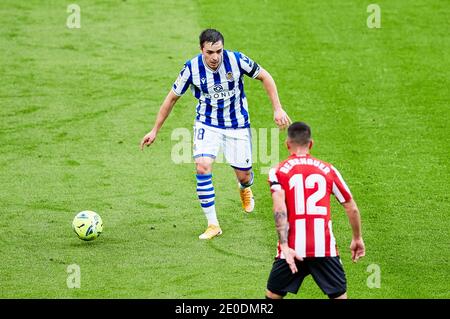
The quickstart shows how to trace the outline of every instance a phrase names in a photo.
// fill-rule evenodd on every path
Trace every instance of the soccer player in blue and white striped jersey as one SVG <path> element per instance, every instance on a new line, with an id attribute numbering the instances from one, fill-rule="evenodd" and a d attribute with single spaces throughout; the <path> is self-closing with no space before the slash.
<path id="1" fill-rule="evenodd" d="M 274 115 L 274 120 L 278 127 L 285 128 L 292 122 L 280 104 L 275 82 L 269 73 L 243 53 L 224 50 L 224 38 L 219 31 L 212 29 L 206 29 L 199 36 L 201 53 L 185 63 L 179 75 L 161 106 L 152 130 L 144 136 L 141 142 L 141 149 L 152 144 L 156 138 L 157 134 L 179 98 L 190 88 L 194 96 L 198 101 L 194 126 L 194 157 L 196 165 L 197 191 L 201 206 L 208 222 L 207 230 L 198 237 L 202 239 L 210 239 L 222 233 L 217 217 L 215 206 L 215 193 L 212 180 L 212 165 L 220 149 L 222 149 L 226 160 L 232 166 L 238 179 L 241 199 L 244 210 L 248 213 L 252 212 L 254 208 L 254 200 L 251 188 L 253 182 L 250 121 L 248 105 L 244 89 L 244 75 L 261 81 L 267 93 L 272 104 Z"/>

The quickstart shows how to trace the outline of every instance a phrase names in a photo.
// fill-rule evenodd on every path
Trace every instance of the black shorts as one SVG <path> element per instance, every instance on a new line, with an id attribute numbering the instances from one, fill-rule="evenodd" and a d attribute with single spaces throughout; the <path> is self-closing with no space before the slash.
<path id="1" fill-rule="evenodd" d="M 308 257 L 301 261 L 296 261 L 298 272 L 293 275 L 285 259 L 275 259 L 267 284 L 267 289 L 273 293 L 284 296 L 288 293 L 297 293 L 304 279 L 307 275 L 311 274 L 314 280 L 323 292 L 331 298 L 334 298 L 346 292 L 346 279 L 344 270 L 340 258 L 338 257 Z"/>

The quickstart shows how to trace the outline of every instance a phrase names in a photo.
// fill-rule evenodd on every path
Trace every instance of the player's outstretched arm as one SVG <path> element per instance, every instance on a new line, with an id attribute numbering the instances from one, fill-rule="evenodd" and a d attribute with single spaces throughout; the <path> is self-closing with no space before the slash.
<path id="1" fill-rule="evenodd" d="M 273 208 L 275 223 L 281 249 L 290 268 L 292 273 L 296 273 L 298 270 L 296 266 L 295 259 L 302 260 L 302 258 L 297 254 L 295 250 L 289 247 L 288 243 L 289 225 L 287 215 L 287 208 L 285 202 L 285 197 L 284 190 L 280 189 L 272 193 L 273 204 Z"/>
<path id="2" fill-rule="evenodd" d="M 350 247 L 353 262 L 357 262 L 359 258 L 365 256 L 365 246 L 364 242 L 362 238 L 361 227 L 361 220 L 360 213 L 355 201 L 352 199 L 342 204 L 348 216 L 352 229 L 353 234 L 352 241 Z"/>
<path id="3" fill-rule="evenodd" d="M 140 146 L 141 150 L 143 150 L 144 146 L 149 146 L 153 143 L 156 138 L 157 134 L 160 129 L 173 108 L 175 104 L 180 97 L 175 94 L 171 89 L 163 102 L 158 113 L 154 126 L 150 132 L 145 135 L 141 141 Z"/>
<path id="4" fill-rule="evenodd" d="M 275 82 L 271 75 L 264 69 L 262 67 L 256 79 L 262 81 L 264 87 L 268 95 L 273 107 L 274 115 L 274 120 L 276 124 L 280 129 L 284 129 L 288 127 L 292 122 L 288 115 L 283 109 L 280 102 Z"/>

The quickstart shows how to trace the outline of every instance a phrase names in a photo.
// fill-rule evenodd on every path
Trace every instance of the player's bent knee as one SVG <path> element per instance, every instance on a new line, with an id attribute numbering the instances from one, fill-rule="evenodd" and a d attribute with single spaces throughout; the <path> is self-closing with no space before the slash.
<path id="1" fill-rule="evenodd" d="M 238 179 L 241 183 L 244 182 L 249 182 L 251 179 L 251 171 L 240 171 L 236 170 L 236 175 Z"/>
<path id="2" fill-rule="evenodd" d="M 212 169 L 212 165 L 210 163 L 198 162 L 200 163 L 196 163 L 196 168 L 197 174 L 207 174 L 211 173 Z"/>
<path id="3" fill-rule="evenodd" d="M 274 293 L 269 290 L 266 290 L 266 298 L 269 299 L 283 299 L 284 296 Z"/>
<path id="4" fill-rule="evenodd" d="M 241 185 L 246 185 L 247 183 L 249 187 L 250 186 L 253 184 L 253 174 L 251 170 L 245 171 L 235 169 L 236 176 Z"/>
<path id="5" fill-rule="evenodd" d="M 201 166 L 197 165 L 196 170 L 197 174 L 203 175 L 204 174 L 209 174 L 211 171 L 211 169 L 209 169 L 206 167 Z"/>

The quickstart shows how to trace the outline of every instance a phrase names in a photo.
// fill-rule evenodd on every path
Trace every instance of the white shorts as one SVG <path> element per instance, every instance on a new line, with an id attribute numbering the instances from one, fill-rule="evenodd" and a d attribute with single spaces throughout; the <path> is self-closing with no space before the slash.
<path id="1" fill-rule="evenodd" d="M 209 126 L 199 122 L 195 122 L 194 128 L 193 151 L 194 158 L 203 157 L 210 157 L 214 159 L 216 158 L 220 150 L 222 149 L 226 161 L 234 168 L 242 170 L 248 170 L 252 168 L 252 151 L 251 132 L 250 128 L 226 129 L 222 129 Z"/>

